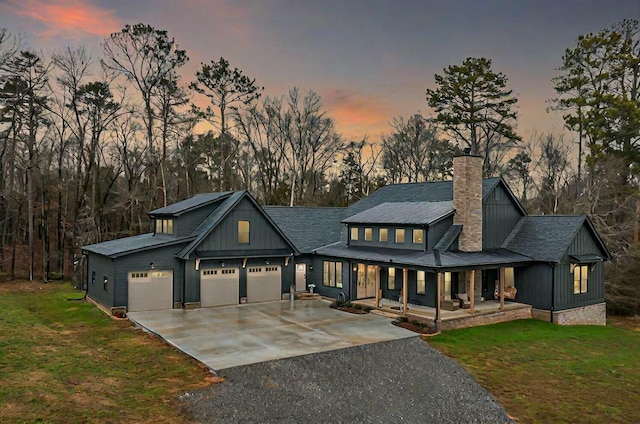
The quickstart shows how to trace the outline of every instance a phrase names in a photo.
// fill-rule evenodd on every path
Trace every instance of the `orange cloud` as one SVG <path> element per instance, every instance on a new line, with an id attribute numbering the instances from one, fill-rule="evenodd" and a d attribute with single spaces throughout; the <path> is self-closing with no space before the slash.
<path id="1" fill-rule="evenodd" d="M 119 30 L 121 26 L 113 11 L 99 7 L 85 0 L 8 0 L 4 7 L 15 14 L 35 21 L 44 27 L 38 34 L 43 37 L 68 36 L 79 38 L 88 34 L 104 37 Z"/>
<path id="2" fill-rule="evenodd" d="M 377 137 L 383 132 L 387 132 L 389 128 L 388 124 L 393 114 L 389 105 L 373 96 L 367 96 L 352 90 L 344 89 L 331 89 L 327 90 L 321 90 L 320 93 L 330 115 L 336 122 L 337 128 L 346 138 L 357 139 L 367 136 Z"/>

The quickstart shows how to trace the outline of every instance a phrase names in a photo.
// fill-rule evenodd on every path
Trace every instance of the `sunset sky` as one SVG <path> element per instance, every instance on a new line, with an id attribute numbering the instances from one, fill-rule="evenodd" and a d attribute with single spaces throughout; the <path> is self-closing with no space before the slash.
<path id="1" fill-rule="evenodd" d="M 22 34 L 30 48 L 49 53 L 66 45 L 88 47 L 96 57 L 100 55 L 100 42 L 111 33 L 119 31 L 124 25 L 142 22 L 167 31 L 191 58 L 182 75 L 189 82 L 200 64 L 222 56 L 264 87 L 267 95 L 282 95 L 292 86 L 318 91 L 342 134 L 348 139 L 359 139 L 366 135 L 376 141 L 382 132 L 389 132 L 391 118 L 416 112 L 431 113 L 425 101 L 426 88 L 434 88 L 434 75 L 449 65 L 459 64 L 467 57 L 487 57 L 493 60 L 493 68 L 506 74 L 519 102 L 518 132 L 526 137 L 533 132 L 561 131 L 563 123 L 557 114 L 546 112 L 547 100 L 553 96 L 551 81 L 565 48 L 573 47 L 578 35 L 605 29 L 624 18 L 640 19 L 640 0 L 581 1 L 515 0 L 491 1 L 379 0 L 255 0 L 251 1 L 195 0 L 172 1 L 166 0 L 0 0 L 0 27 Z"/>

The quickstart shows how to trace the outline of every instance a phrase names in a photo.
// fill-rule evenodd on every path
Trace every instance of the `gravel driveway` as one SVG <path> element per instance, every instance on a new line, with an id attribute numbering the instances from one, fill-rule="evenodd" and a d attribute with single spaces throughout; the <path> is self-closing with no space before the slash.
<path id="1" fill-rule="evenodd" d="M 504 408 L 456 363 L 415 337 L 407 339 L 379 343 L 226 369 L 219 374 L 226 378 L 225 382 L 181 396 L 184 408 L 204 423 L 467 423 L 510 423 Z"/>

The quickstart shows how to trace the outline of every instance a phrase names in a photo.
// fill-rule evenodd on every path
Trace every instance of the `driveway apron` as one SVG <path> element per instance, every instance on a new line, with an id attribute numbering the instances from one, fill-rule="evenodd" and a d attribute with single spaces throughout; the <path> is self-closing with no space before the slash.
<path id="1" fill-rule="evenodd" d="M 373 314 L 356 315 L 329 308 L 328 302 L 320 300 L 298 300 L 293 303 L 284 301 L 190 310 L 167 310 L 129 313 L 127 317 L 139 326 L 157 335 L 172 345 L 214 370 L 220 370 L 232 367 L 285 358 L 416 336 L 413 332 L 392 325 L 390 319 Z"/>

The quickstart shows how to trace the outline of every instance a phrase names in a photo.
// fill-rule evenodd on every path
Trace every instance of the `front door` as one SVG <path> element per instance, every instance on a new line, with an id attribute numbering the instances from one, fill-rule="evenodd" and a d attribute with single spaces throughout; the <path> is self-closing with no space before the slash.
<path id="1" fill-rule="evenodd" d="M 357 297 L 358 299 L 375 297 L 376 280 L 379 276 L 377 266 L 373 265 L 358 264 L 357 279 Z"/>
<path id="2" fill-rule="evenodd" d="M 305 291 L 306 289 L 306 266 L 308 266 L 304 263 L 299 263 L 301 264 L 296 264 L 296 273 L 295 277 L 296 287 L 296 291 Z"/>

